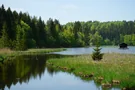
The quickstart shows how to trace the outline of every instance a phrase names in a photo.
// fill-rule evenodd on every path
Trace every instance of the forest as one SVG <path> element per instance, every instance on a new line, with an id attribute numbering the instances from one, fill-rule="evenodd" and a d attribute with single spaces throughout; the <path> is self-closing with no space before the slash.
<path id="1" fill-rule="evenodd" d="M 9 48 L 13 50 L 26 50 L 30 48 L 48 48 L 67 47 L 79 47 L 90 46 L 95 45 L 97 40 L 99 40 L 101 45 L 117 45 L 123 42 L 133 46 L 135 45 L 135 21 L 124 21 L 126 20 L 120 21 L 109 21 L 105 22 L 95 21 L 89 21 L 85 22 L 81 21 L 69 22 L 65 24 L 64 25 L 60 24 L 59 20 L 55 19 L 54 20 L 50 18 L 45 22 L 41 17 L 31 16 L 27 13 L 23 12 L 11 11 L 10 7 L 6 10 L 3 4 L 0 8 L 0 48 Z"/>

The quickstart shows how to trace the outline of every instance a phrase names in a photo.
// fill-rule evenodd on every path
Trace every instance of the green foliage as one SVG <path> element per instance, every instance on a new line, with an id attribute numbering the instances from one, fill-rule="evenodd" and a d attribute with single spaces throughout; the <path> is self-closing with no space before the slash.
<path id="1" fill-rule="evenodd" d="M 106 46 L 107 45 L 111 45 L 111 42 L 108 38 L 104 40 Z"/>
<path id="2" fill-rule="evenodd" d="M 92 33 L 90 37 L 90 42 L 92 42 L 92 45 L 96 45 L 97 41 L 98 42 L 102 43 L 103 38 L 102 37 L 99 33 L 100 32 L 96 32 L 93 36 Z"/>
<path id="3" fill-rule="evenodd" d="M 36 41 L 33 39 L 28 39 L 27 42 L 28 48 L 36 48 Z"/>
<path id="4" fill-rule="evenodd" d="M 71 68 L 73 68 L 75 69 L 71 72 L 83 79 L 88 80 L 94 79 L 94 82 L 101 83 L 109 83 L 113 85 L 111 86 L 115 85 L 112 83 L 112 80 L 119 80 L 120 82 L 121 83 L 116 86 L 119 87 L 124 88 L 122 87 L 129 88 L 135 87 L 135 76 L 134 69 L 135 63 L 134 61 L 135 55 L 125 54 L 118 54 L 113 53 L 109 54 L 104 54 L 104 58 L 99 62 L 93 62 L 93 59 L 89 57 L 91 56 L 89 55 L 81 55 L 72 57 L 54 58 L 47 60 L 47 65 L 52 64 L 53 64 L 52 68 L 55 70 L 62 70 L 68 72 L 69 70 L 70 73 Z M 94 78 L 87 77 L 86 75 L 94 75 Z M 102 79 L 104 80 L 99 80 L 100 77 L 104 78 Z M 67 68 L 67 70 L 62 69 L 64 68 Z M 109 89 L 107 88 L 106 88 L 107 90 Z"/>
<path id="5" fill-rule="evenodd" d="M 123 42 L 127 43 L 129 45 L 135 45 L 135 35 L 134 37 L 135 30 L 135 21 L 120 21 L 106 22 L 92 21 L 82 22 L 78 21 L 74 22 L 70 22 L 64 25 L 61 25 L 59 21 L 56 19 L 52 20 L 54 19 L 49 18 L 46 23 L 40 18 L 42 17 L 37 18 L 36 16 L 32 17 L 27 13 L 21 13 L 23 12 L 17 13 L 16 11 L 12 11 L 9 7 L 6 11 L 3 4 L 1 8 L 0 6 L 0 47 L 6 47 L 12 49 L 21 50 L 25 50 L 29 48 L 34 48 L 34 47 L 38 48 L 51 47 L 55 48 L 56 47 L 80 47 L 85 46 L 96 45 L 96 41 L 98 40 L 99 41 L 101 45 L 117 45 Z"/>
<path id="6" fill-rule="evenodd" d="M 9 39 L 7 31 L 7 27 L 6 23 L 4 23 L 2 31 L 2 37 L 0 39 L 0 47 L 2 48 L 7 47 L 5 48 L 9 47 Z"/>
<path id="7" fill-rule="evenodd" d="M 100 61 L 103 57 L 103 53 L 99 52 L 101 51 L 101 49 L 99 45 L 98 43 L 96 46 L 96 48 L 94 48 L 94 52 L 92 54 L 92 59 L 96 61 Z"/>
<path id="8" fill-rule="evenodd" d="M 124 40 L 124 42 L 128 44 L 129 45 L 134 45 L 135 47 L 135 34 L 130 34 L 132 35 L 127 35 L 123 36 Z"/>
<path id="9" fill-rule="evenodd" d="M 67 29 L 63 29 L 65 30 L 61 33 L 60 34 L 61 41 L 60 39 L 61 43 L 61 45 L 65 47 L 71 46 L 69 47 L 73 46 L 74 40 L 75 42 L 74 36 L 72 31 L 71 33 L 71 28 Z"/>
<path id="10" fill-rule="evenodd" d="M 27 39 L 28 35 L 28 31 L 30 28 L 27 24 L 22 21 L 20 22 L 21 24 L 22 25 L 18 25 L 17 28 L 16 41 L 16 50 L 26 50 L 28 48 L 27 45 L 27 41 L 28 37 Z"/>

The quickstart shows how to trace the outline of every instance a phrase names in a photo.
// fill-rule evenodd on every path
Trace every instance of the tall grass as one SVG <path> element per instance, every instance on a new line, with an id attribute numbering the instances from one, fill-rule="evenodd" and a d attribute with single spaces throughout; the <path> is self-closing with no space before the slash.
<path id="1" fill-rule="evenodd" d="M 66 49 L 62 48 L 51 48 L 37 49 L 29 49 L 25 51 L 14 51 L 7 48 L 2 48 L 4 49 L 0 49 L 0 57 L 5 58 L 4 59 L 4 61 L 7 57 L 8 58 L 20 55 L 25 55 L 38 54 L 42 54 L 52 52 L 62 51 Z M 1 59 L 2 58 L 0 58 L 0 59 Z"/>
<path id="2" fill-rule="evenodd" d="M 13 51 L 7 48 L 1 48 L 0 50 L 0 54 L 9 54 L 13 52 Z"/>
<path id="3" fill-rule="evenodd" d="M 23 52 L 27 53 L 43 53 L 56 52 L 66 50 L 63 48 L 43 48 L 41 49 L 27 49 L 29 50 Z"/>
<path id="4" fill-rule="evenodd" d="M 67 70 L 75 69 L 72 72 L 76 75 L 83 76 L 90 75 L 94 75 L 94 80 L 98 82 L 99 80 L 101 84 L 106 83 L 111 83 L 111 85 L 114 80 L 120 81 L 118 83 L 121 88 L 125 87 L 130 88 L 135 88 L 135 55 L 123 54 L 118 54 L 112 53 L 114 54 L 105 54 L 102 60 L 100 61 L 93 61 L 90 55 L 86 55 L 71 57 L 67 57 L 59 59 L 51 59 L 47 61 L 48 65 L 53 65 L 52 67 L 55 69 L 59 69 L 66 70 L 62 68 L 63 67 L 69 69 Z M 100 80 L 101 76 L 103 80 Z M 58 67 L 62 67 L 60 68 L 56 68 Z M 88 78 L 87 76 L 86 78 Z"/>

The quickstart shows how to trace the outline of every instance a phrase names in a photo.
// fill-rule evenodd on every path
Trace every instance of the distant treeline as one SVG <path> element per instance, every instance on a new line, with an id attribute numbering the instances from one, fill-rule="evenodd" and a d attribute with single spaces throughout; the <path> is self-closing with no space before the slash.
<path id="1" fill-rule="evenodd" d="M 25 50 L 29 48 L 33 48 L 58 47 L 79 47 L 84 46 L 95 45 L 98 39 L 98 42 L 99 40 L 101 45 L 117 45 L 123 42 L 127 43 L 129 45 L 135 45 L 135 21 L 116 21 L 106 22 L 92 21 L 82 22 L 78 21 L 74 22 L 70 22 L 64 25 L 61 25 L 57 19 L 54 20 L 50 18 L 47 22 L 44 22 L 41 18 L 41 17 L 38 18 L 34 16 L 32 17 L 27 13 L 12 11 L 9 7 L 6 11 L 3 4 L 0 8 L 0 48 L 8 48 L 16 50 Z"/>

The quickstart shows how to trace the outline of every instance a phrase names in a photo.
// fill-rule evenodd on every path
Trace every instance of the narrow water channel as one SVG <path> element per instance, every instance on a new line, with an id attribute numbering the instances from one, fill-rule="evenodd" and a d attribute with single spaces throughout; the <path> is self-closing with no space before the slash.
<path id="1" fill-rule="evenodd" d="M 53 69 L 46 67 L 46 60 L 48 60 L 50 58 L 61 58 L 65 56 L 57 55 L 32 55 L 28 56 L 24 55 L 26 56 L 19 56 L 13 59 L 5 61 L 4 64 L 0 64 L 0 90 L 109 90 L 107 89 L 103 89 L 99 84 L 97 84 L 92 80 L 86 81 L 88 80 L 83 80 L 79 77 L 76 76 L 71 73 L 64 72 L 60 71 L 54 71 Z M 119 88 L 115 88 L 113 87 L 108 89 L 110 90 L 120 90 Z"/>

